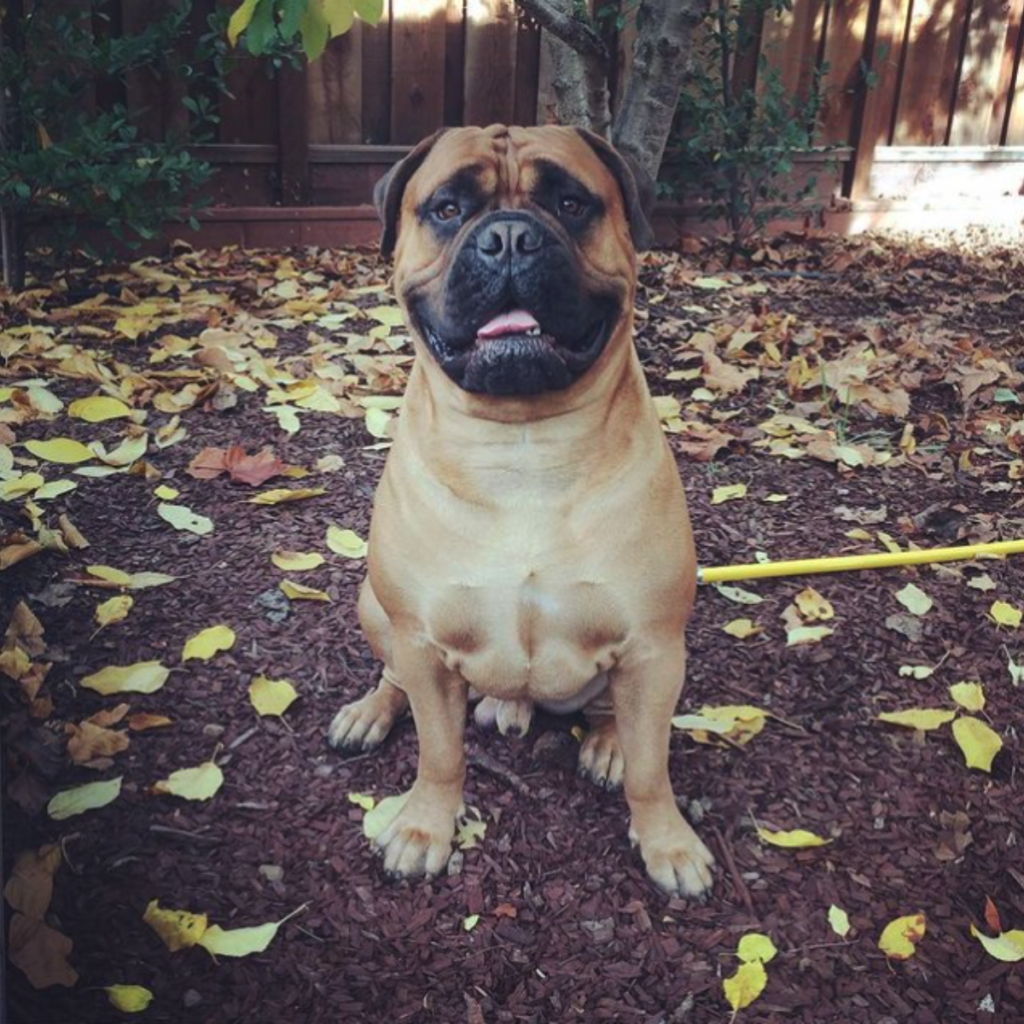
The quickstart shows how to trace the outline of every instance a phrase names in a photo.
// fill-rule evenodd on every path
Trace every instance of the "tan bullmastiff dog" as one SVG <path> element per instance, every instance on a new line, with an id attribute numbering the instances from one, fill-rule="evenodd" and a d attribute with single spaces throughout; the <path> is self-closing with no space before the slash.
<path id="1" fill-rule="evenodd" d="M 358 604 L 361 624 L 384 669 L 377 689 L 339 712 L 329 730 L 335 747 L 364 750 L 378 745 L 410 707 L 419 739 L 418 775 L 402 811 L 376 840 L 391 876 L 433 875 L 445 868 L 462 805 L 465 768 L 463 737 L 470 694 L 484 698 L 477 716 L 509 729 L 525 730 L 534 704 L 560 712 L 584 709 L 592 725 L 579 755 L 581 768 L 605 786 L 623 781 L 635 840 L 652 879 L 668 893 L 698 896 L 711 886 L 713 857 L 677 808 L 668 773 L 670 722 L 685 678 L 684 630 L 695 595 L 695 556 L 684 492 L 632 343 L 637 250 L 651 242 L 636 178 L 625 160 L 602 139 L 574 129 L 494 127 L 447 130 L 420 144 L 379 183 L 374 196 L 384 224 L 382 250 L 395 256 L 394 284 L 417 350 L 398 432 L 377 491 L 369 540 L 369 571 Z"/>

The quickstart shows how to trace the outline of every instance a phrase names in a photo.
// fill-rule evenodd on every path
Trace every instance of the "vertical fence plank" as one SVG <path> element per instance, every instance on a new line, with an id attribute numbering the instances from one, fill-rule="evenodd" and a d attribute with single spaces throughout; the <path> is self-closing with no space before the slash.
<path id="1" fill-rule="evenodd" d="M 464 120 L 466 124 L 483 126 L 494 123 L 510 124 L 514 119 L 517 28 L 517 20 L 514 0 L 468 0 L 466 7 L 467 22 L 466 33 Z"/>
<path id="2" fill-rule="evenodd" d="M 447 0 L 447 13 L 445 47 L 444 122 L 445 126 L 460 126 L 464 124 L 465 59 L 466 33 L 466 23 L 464 7 L 464 0 Z"/>
<path id="3" fill-rule="evenodd" d="M 766 17 L 762 33 L 762 52 L 769 63 L 778 70 L 786 93 L 803 102 L 809 97 L 820 50 L 827 6 L 826 0 L 794 0 L 793 9 L 776 16 Z"/>
<path id="4" fill-rule="evenodd" d="M 444 96 L 445 74 L 444 56 L 447 25 L 447 0 L 392 0 L 391 103 L 391 142 L 397 144 L 414 143 L 440 128 L 444 119 Z"/>
<path id="5" fill-rule="evenodd" d="M 950 145 L 983 145 L 988 143 L 997 106 L 996 94 L 1010 22 L 1009 5 L 1003 0 L 974 0 L 967 31 L 966 45 L 950 131 Z M 1001 133 L 1002 125 L 998 124 L 997 135 Z"/>
<path id="6" fill-rule="evenodd" d="M 297 69 L 286 65 L 279 74 L 278 103 L 278 124 L 280 193 L 282 205 L 302 205 L 308 202 L 310 197 L 307 64 L 303 62 Z"/>
<path id="7" fill-rule="evenodd" d="M 385 144 L 391 141 L 391 21 L 389 4 L 385 2 L 383 17 L 377 26 L 364 25 L 362 33 L 361 92 L 361 141 L 366 144 Z"/>
<path id="8" fill-rule="evenodd" d="M 346 34 L 330 40 L 322 56 L 307 66 L 307 97 L 309 142 L 317 144 L 359 144 L 362 140 L 363 78 L 361 72 L 363 50 L 362 35 L 364 25 L 357 20 Z"/>
<path id="9" fill-rule="evenodd" d="M 1004 135 L 1004 144 L 1008 146 L 1024 146 L 1024 24 L 1018 12 L 1018 36 L 1015 54 L 1015 69 L 1011 79 L 1012 84 L 1008 91 L 1009 95 L 1008 100 L 1009 107 L 1006 128 Z"/>
<path id="10" fill-rule="evenodd" d="M 875 86 L 866 93 L 854 161 L 854 167 L 850 189 L 851 198 L 863 198 L 869 195 L 875 148 L 888 144 L 898 98 L 900 70 L 903 60 L 905 38 L 911 0 L 880 0 L 871 69 L 876 78 Z"/>
<path id="11" fill-rule="evenodd" d="M 895 145 L 944 145 L 950 117 L 968 0 L 915 0 L 910 19 L 906 58 L 893 139 Z"/>
<path id="12" fill-rule="evenodd" d="M 1021 48 L 1024 43 L 1024 0 L 1013 0 L 1009 8 L 1009 23 L 995 93 L 995 99 L 988 141 L 992 145 L 1000 145 L 1008 129 L 1012 109 L 1014 86 L 1019 90 L 1024 89 L 1024 80 L 1017 68 L 1021 58 Z M 1024 111 L 1020 111 L 1020 116 L 1024 119 Z M 1024 100 L 1017 104 L 1019 109 Z"/>
<path id="13" fill-rule="evenodd" d="M 849 144 L 855 135 L 854 114 L 862 104 L 866 85 L 862 69 L 864 59 L 870 60 L 871 54 L 866 52 L 869 24 L 873 5 L 863 0 L 833 0 L 824 48 L 823 62 L 827 69 L 827 87 L 821 113 L 822 126 L 821 137 L 826 144 Z"/>

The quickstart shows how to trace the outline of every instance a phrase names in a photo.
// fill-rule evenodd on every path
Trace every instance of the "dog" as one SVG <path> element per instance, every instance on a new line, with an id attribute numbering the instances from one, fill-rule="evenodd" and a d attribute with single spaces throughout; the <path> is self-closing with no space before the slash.
<path id="1" fill-rule="evenodd" d="M 483 698 L 477 717 L 522 731 L 535 704 L 557 712 L 585 711 L 590 728 L 580 752 L 580 768 L 604 786 L 624 785 L 631 830 L 651 879 L 669 894 L 699 897 L 712 885 L 713 857 L 678 809 L 668 774 L 670 723 L 685 677 L 684 633 L 696 589 L 695 553 L 684 491 L 632 342 L 637 252 L 653 241 L 643 202 L 650 189 L 627 160 L 595 133 L 563 127 L 495 127 L 447 129 L 421 142 L 378 183 L 373 197 L 383 224 L 382 253 L 394 256 L 394 284 L 416 351 L 398 430 L 375 497 L 369 540 L 368 575 L 360 593 L 358 618 L 383 669 L 377 689 L 339 711 L 328 732 L 334 747 L 367 750 L 380 744 L 398 718 L 411 708 L 419 743 L 418 775 L 400 812 L 376 839 L 390 877 L 437 875 L 447 863 L 462 801 L 465 771 L 464 730 L 470 693 Z"/>

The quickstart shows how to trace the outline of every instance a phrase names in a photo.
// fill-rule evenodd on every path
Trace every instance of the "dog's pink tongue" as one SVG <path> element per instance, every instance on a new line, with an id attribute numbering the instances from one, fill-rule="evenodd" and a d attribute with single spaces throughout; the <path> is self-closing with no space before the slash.
<path id="1" fill-rule="evenodd" d="M 480 328 L 477 333 L 478 337 L 488 339 L 497 337 L 507 334 L 522 334 L 540 326 L 533 316 L 525 310 L 517 309 L 498 315 Z"/>

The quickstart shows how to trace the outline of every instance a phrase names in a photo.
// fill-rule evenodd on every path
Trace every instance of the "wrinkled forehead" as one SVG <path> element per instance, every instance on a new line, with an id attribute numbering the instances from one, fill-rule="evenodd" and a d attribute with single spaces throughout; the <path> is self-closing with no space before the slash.
<path id="1" fill-rule="evenodd" d="M 443 185 L 455 180 L 473 178 L 486 193 L 510 196 L 531 193 L 543 178 L 559 172 L 569 185 L 574 181 L 594 195 L 606 195 L 617 193 L 617 185 L 610 172 L 594 151 L 573 129 L 556 126 L 524 128 L 495 125 L 488 128 L 463 128 L 445 132 L 411 180 L 409 189 L 416 202 L 428 197 Z"/>

